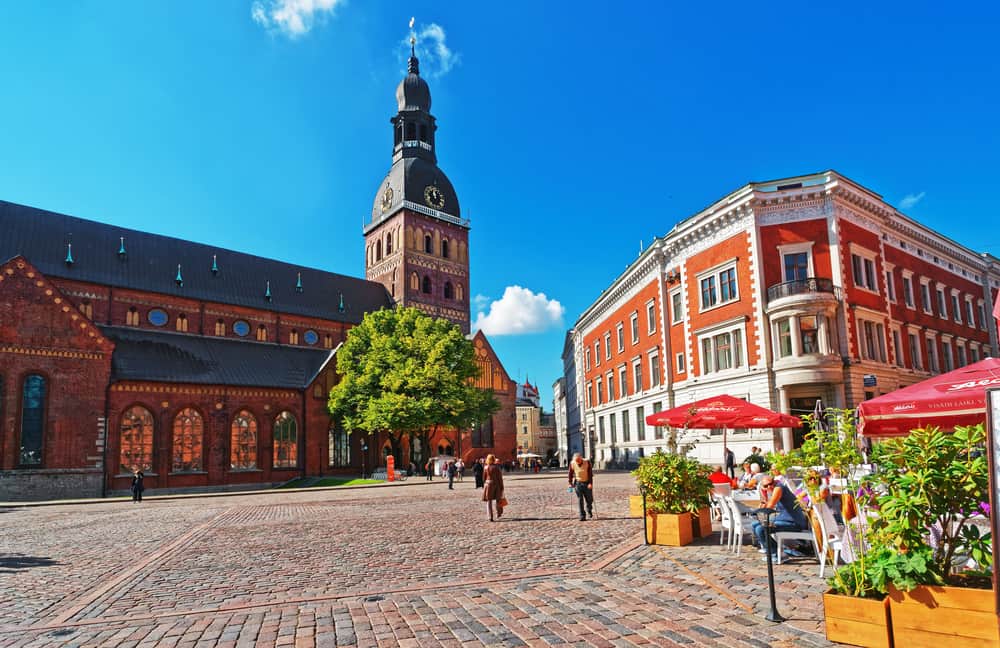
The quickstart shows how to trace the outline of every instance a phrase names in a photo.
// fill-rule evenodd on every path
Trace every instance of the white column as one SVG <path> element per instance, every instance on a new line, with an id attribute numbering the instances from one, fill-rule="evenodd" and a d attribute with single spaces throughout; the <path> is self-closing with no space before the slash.
<path id="1" fill-rule="evenodd" d="M 798 315 L 794 315 L 789 318 L 792 354 L 793 357 L 800 357 L 802 354 L 800 323 Z"/>
<path id="2" fill-rule="evenodd" d="M 781 428 L 781 434 L 782 450 L 786 452 L 792 449 L 794 442 L 792 428 Z M 784 413 L 788 413 L 790 408 L 789 396 L 785 387 L 778 388 L 779 394 L 779 410 Z M 797 318 L 796 320 L 796 328 L 797 326 Z"/>
<path id="3" fill-rule="evenodd" d="M 825 314 L 819 315 L 818 342 L 819 352 L 824 355 L 831 354 L 833 351 L 830 344 L 829 335 L 829 317 Z"/>

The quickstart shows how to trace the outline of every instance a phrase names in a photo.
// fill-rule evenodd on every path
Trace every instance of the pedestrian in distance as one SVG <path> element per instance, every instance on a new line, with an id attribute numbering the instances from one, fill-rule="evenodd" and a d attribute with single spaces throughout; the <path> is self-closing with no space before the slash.
<path id="1" fill-rule="evenodd" d="M 478 489 L 483 487 L 484 481 L 484 461 L 481 457 L 473 466 L 473 472 L 475 483 L 475 488 Z"/>
<path id="2" fill-rule="evenodd" d="M 455 479 L 457 472 L 456 462 L 448 462 L 447 466 L 448 486 L 449 490 L 453 490 L 453 483 Z"/>
<path id="3" fill-rule="evenodd" d="M 464 477 L 465 464 L 460 457 L 455 463 L 456 471 L 456 478 L 458 482 L 462 482 Z"/>
<path id="4" fill-rule="evenodd" d="M 489 520 L 494 522 L 494 502 L 496 502 L 496 518 L 498 519 L 502 516 L 504 496 L 504 487 L 501 466 L 497 464 L 495 455 L 489 454 L 486 458 L 484 473 L 484 488 L 482 500 L 488 503 Z"/>
<path id="5" fill-rule="evenodd" d="M 728 474 L 730 479 L 735 479 L 735 456 L 733 451 L 726 446 L 724 449 L 724 460 L 725 470 Z"/>
<path id="6" fill-rule="evenodd" d="M 571 462 L 568 476 L 570 486 L 575 489 L 578 500 L 580 521 L 587 521 L 587 515 L 593 519 L 593 487 L 594 471 L 590 461 L 582 458 L 581 453 L 575 453 Z"/>
<path id="7" fill-rule="evenodd" d="M 144 490 L 144 476 L 141 470 L 137 468 L 134 472 L 133 475 L 130 489 L 132 493 L 132 501 L 135 503 L 142 502 L 142 494 Z"/>
<path id="8" fill-rule="evenodd" d="M 433 464 L 432 460 L 428 459 L 425 465 L 425 473 L 427 481 L 433 481 Z"/>

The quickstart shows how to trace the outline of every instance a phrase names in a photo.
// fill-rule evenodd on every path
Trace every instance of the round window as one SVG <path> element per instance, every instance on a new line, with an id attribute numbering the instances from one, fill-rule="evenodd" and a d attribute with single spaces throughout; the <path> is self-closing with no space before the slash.
<path id="1" fill-rule="evenodd" d="M 147 315 L 148 321 L 153 325 L 159 327 L 164 326 L 168 321 L 168 315 L 164 310 L 156 308 L 149 311 Z"/>
<path id="2" fill-rule="evenodd" d="M 309 345 L 315 345 L 319 339 L 318 335 L 315 331 L 311 330 L 304 331 L 304 341 Z"/>
<path id="3" fill-rule="evenodd" d="M 241 337 L 244 337 L 250 333 L 250 327 L 249 323 L 243 320 L 237 320 L 233 325 L 233 330 L 235 334 Z"/>

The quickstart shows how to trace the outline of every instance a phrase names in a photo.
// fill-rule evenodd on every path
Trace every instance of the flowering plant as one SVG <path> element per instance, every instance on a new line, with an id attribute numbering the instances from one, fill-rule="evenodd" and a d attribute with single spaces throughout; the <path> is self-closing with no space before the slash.
<path id="1" fill-rule="evenodd" d="M 632 472 L 640 488 L 645 491 L 650 510 L 659 513 L 671 513 L 696 512 L 708 506 L 713 485 L 709 479 L 710 468 L 696 460 L 682 455 L 657 452 L 640 459 L 638 468 Z"/>

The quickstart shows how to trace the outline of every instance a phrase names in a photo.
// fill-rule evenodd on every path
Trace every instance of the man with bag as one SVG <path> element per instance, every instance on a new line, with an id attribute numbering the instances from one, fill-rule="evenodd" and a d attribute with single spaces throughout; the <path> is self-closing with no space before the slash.
<path id="1" fill-rule="evenodd" d="M 593 468 L 590 461 L 582 458 L 581 453 L 575 453 L 571 461 L 568 475 L 570 487 L 574 487 L 578 498 L 580 521 L 586 521 L 588 513 L 590 518 L 593 518 Z"/>

